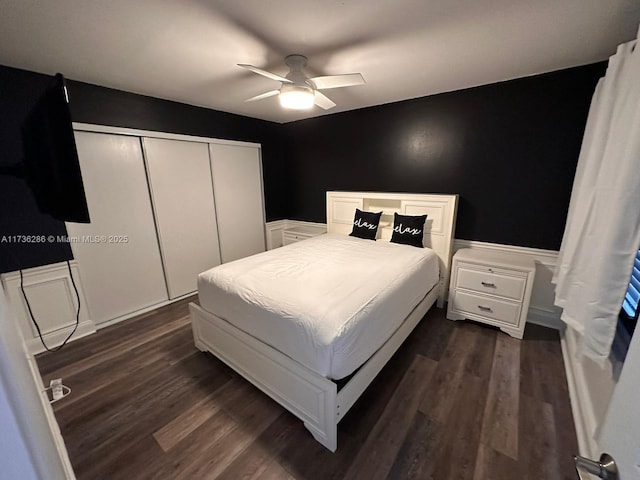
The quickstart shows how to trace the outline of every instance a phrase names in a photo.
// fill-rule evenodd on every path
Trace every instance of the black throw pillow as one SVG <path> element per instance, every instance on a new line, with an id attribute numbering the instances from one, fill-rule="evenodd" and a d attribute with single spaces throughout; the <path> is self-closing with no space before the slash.
<path id="1" fill-rule="evenodd" d="M 378 226 L 382 212 L 375 213 L 371 212 L 366 212 L 356 209 L 354 219 L 352 232 L 349 234 L 352 236 L 364 239 L 372 240 L 376 240 Z"/>
<path id="2" fill-rule="evenodd" d="M 392 236 L 390 242 L 409 245 L 421 248 L 423 248 L 423 242 L 424 228 L 427 216 L 428 215 L 411 216 L 394 213 L 394 224 Z"/>

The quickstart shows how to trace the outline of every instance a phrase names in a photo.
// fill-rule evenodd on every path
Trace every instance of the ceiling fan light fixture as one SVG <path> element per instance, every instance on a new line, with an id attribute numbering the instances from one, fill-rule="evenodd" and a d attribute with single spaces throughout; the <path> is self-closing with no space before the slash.
<path id="1" fill-rule="evenodd" d="M 315 96 L 313 91 L 310 87 L 297 85 L 283 85 L 280 91 L 279 98 L 280 103 L 283 108 L 298 110 L 306 110 L 312 108 L 315 100 Z"/>

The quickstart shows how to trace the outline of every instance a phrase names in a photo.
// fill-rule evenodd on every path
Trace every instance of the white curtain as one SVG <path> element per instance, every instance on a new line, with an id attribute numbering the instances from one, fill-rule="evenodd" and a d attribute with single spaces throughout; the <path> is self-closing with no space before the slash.
<path id="1" fill-rule="evenodd" d="M 635 50 L 637 40 L 619 46 L 615 55 L 610 58 L 606 75 L 599 82 L 593 97 L 577 167 L 564 235 L 553 281 L 556 285 L 556 305 L 563 307 L 562 320 L 583 335 L 584 354 L 598 361 L 606 361 L 615 334 L 617 319 L 632 269 L 633 261 L 640 244 L 640 46 Z"/>

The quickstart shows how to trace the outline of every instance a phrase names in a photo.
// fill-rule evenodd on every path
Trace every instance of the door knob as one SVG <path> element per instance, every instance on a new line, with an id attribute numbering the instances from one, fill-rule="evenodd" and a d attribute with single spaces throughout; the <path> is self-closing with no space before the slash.
<path id="1" fill-rule="evenodd" d="M 608 453 L 603 453 L 600 458 L 599 462 L 580 456 L 574 456 L 575 466 L 580 480 L 586 480 L 582 475 L 583 471 L 597 476 L 602 479 L 607 480 L 619 480 L 618 469 L 614 459 Z"/>

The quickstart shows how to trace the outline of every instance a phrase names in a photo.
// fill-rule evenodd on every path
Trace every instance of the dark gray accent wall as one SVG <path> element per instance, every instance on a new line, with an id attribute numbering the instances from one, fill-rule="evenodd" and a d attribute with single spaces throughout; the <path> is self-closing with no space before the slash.
<path id="1" fill-rule="evenodd" d="M 456 238 L 558 250 L 562 237 L 574 174 L 591 99 L 598 79 L 605 74 L 606 63 L 592 65 L 474 88 L 294 122 L 283 126 L 287 142 L 288 170 L 291 180 L 289 198 L 289 218 L 320 222 L 325 222 L 325 190 L 349 190 L 433 193 L 456 193 L 460 195 Z M 368 85 L 360 88 L 376 88 Z"/>
<path id="2" fill-rule="evenodd" d="M 589 106 L 597 79 L 604 75 L 606 63 L 592 65 L 480 87 L 305 120 L 283 125 L 69 80 L 72 119 L 80 122 L 262 143 L 267 221 L 287 218 L 325 222 L 325 190 L 359 190 L 461 194 L 456 238 L 552 249 L 560 246 L 572 183 Z M 31 72 L 0 66 L 0 167 L 21 161 L 20 125 L 42 91 L 46 88 L 50 77 Z M 38 212 L 33 197 L 23 180 L 0 174 L 0 238 L 18 235 L 65 235 L 64 224 Z M 0 242 L 0 272 L 48 264 L 72 258 L 67 243 L 29 244 Z"/>

